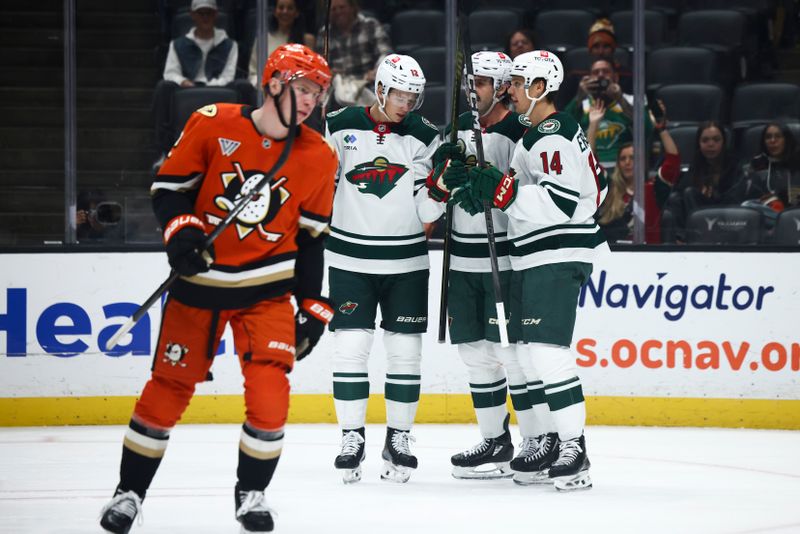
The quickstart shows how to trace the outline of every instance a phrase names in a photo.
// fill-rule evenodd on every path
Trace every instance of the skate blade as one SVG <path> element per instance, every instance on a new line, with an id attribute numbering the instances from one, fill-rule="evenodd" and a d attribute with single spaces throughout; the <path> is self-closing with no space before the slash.
<path id="1" fill-rule="evenodd" d="M 413 470 L 413 468 L 395 465 L 388 461 L 385 460 L 381 474 L 381 479 L 391 482 L 398 483 L 406 483 L 409 479 Z"/>
<path id="2" fill-rule="evenodd" d="M 470 480 L 483 480 L 502 479 L 512 477 L 514 473 L 509 466 L 509 462 L 500 462 L 496 463 L 490 463 L 474 467 L 469 467 L 453 466 L 452 475 L 455 479 Z M 482 467 L 486 470 L 481 470 Z"/>
<path id="3" fill-rule="evenodd" d="M 347 485 L 356 483 L 360 481 L 362 477 L 362 470 L 360 465 L 356 469 L 341 469 L 342 473 L 343 483 Z"/>
<path id="4" fill-rule="evenodd" d="M 551 478 L 556 490 L 564 492 L 584 490 L 592 489 L 592 481 L 588 471 L 582 471 L 574 475 L 558 477 Z"/>
<path id="5" fill-rule="evenodd" d="M 524 486 L 533 485 L 553 485 L 553 479 L 550 479 L 547 469 L 542 471 L 528 472 L 514 472 L 513 477 L 514 483 Z"/>
<path id="6" fill-rule="evenodd" d="M 249 530 L 242 526 L 240 530 L 240 534 L 260 534 L 264 532 L 270 532 L 273 530 L 272 528 L 268 530 L 261 530 L 257 531 L 253 530 Z"/>

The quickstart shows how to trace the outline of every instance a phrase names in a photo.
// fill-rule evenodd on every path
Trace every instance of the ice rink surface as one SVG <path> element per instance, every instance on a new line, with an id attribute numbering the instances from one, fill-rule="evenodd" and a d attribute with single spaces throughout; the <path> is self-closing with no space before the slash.
<path id="1" fill-rule="evenodd" d="M 407 484 L 399 485 L 379 480 L 384 429 L 378 425 L 368 425 L 364 480 L 345 487 L 333 466 L 341 435 L 334 425 L 288 425 L 283 456 L 266 497 L 277 513 L 276 533 L 547 533 L 556 532 L 595 533 L 800 533 L 800 432 L 754 430 L 603 427 L 589 427 L 586 432 L 594 489 L 562 495 L 550 487 L 520 487 L 509 481 L 464 481 L 451 478 L 449 456 L 479 441 L 476 425 L 418 425 L 415 429 L 416 442 L 413 446 L 421 465 Z M 116 483 L 124 427 L 0 428 L 0 533 L 99 533 L 98 512 L 109 498 Z M 167 453 L 144 505 L 144 522 L 131 533 L 237 533 L 232 496 L 240 428 L 234 425 L 181 425 L 173 431 Z M 513 427 L 515 444 L 520 439 Z"/>

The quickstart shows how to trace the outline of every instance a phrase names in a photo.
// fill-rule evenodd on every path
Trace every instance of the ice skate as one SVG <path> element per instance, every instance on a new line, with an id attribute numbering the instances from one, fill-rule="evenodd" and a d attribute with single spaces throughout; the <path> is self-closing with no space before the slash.
<path id="1" fill-rule="evenodd" d="M 142 501 L 138 494 L 133 491 L 128 491 L 124 492 L 117 488 L 114 496 L 110 502 L 105 505 L 101 511 L 101 519 L 100 524 L 106 532 L 114 534 L 127 534 L 130 530 L 133 524 L 134 520 L 138 518 L 138 523 L 141 524 L 143 519 L 142 508 Z"/>
<path id="2" fill-rule="evenodd" d="M 549 476 L 553 481 L 555 488 L 560 491 L 572 491 L 592 488 L 592 483 L 589 473 L 590 463 L 586 451 L 584 436 L 582 434 L 579 438 L 563 441 L 559 445 L 558 457 L 552 464 L 549 470 Z"/>
<path id="3" fill-rule="evenodd" d="M 362 474 L 361 464 L 364 460 L 365 456 L 365 441 L 362 429 L 356 430 L 343 431 L 341 450 L 340 454 L 335 458 L 335 467 L 342 471 L 343 481 L 346 484 L 350 484 L 355 483 L 361 480 Z"/>
<path id="4" fill-rule="evenodd" d="M 266 532 L 270 532 L 274 529 L 274 524 L 272 516 L 273 510 L 268 507 L 263 491 L 254 490 L 248 491 L 240 490 L 238 483 L 234 489 L 235 504 L 236 508 L 235 517 L 241 524 L 241 533 L 246 534 Z"/>
<path id="5" fill-rule="evenodd" d="M 550 466 L 558 458 L 558 433 L 549 433 L 530 438 L 524 438 L 520 453 L 510 462 L 511 468 L 514 472 L 513 481 L 519 485 L 552 484 L 548 471 Z"/>
<path id="6" fill-rule="evenodd" d="M 409 442 L 415 441 L 409 431 L 404 431 L 391 428 L 387 428 L 387 432 L 385 445 L 382 455 L 384 462 L 383 468 L 381 474 L 381 479 L 393 482 L 404 483 L 408 481 L 413 470 L 417 468 L 418 464 L 417 458 L 410 453 Z"/>
<path id="7" fill-rule="evenodd" d="M 514 449 L 507 426 L 507 417 L 505 432 L 497 438 L 484 438 L 480 443 L 469 449 L 450 457 L 453 465 L 452 476 L 457 479 L 494 479 L 507 478 L 513 475 L 509 464 L 513 456 Z"/>

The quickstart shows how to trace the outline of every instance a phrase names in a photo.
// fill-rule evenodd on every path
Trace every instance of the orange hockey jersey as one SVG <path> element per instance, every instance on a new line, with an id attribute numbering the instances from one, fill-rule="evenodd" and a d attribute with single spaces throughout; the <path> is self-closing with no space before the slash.
<path id="1" fill-rule="evenodd" d="M 292 289 L 294 282 L 298 232 L 303 229 L 316 238 L 327 230 L 331 213 L 335 174 L 338 164 L 335 152 L 316 131 L 300 125 L 288 159 L 262 191 L 214 241 L 215 260 L 208 272 L 177 280 L 170 290 L 171 295 L 186 304 L 205 308 L 228 309 L 246 307 L 260 300 L 283 294 Z M 274 164 L 285 146 L 285 140 L 276 141 L 259 133 L 251 117 L 252 107 L 233 104 L 213 104 L 197 110 L 189 119 L 183 132 L 160 169 L 151 188 L 155 212 L 163 227 L 174 217 L 182 213 L 192 213 L 202 220 L 208 234 L 225 218 L 240 198 L 248 193 Z"/>

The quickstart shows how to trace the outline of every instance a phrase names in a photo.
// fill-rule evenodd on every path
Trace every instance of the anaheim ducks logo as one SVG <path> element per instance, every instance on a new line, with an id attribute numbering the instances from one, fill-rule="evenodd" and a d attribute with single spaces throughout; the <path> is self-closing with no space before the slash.
<path id="1" fill-rule="evenodd" d="M 385 157 L 379 156 L 372 161 L 356 165 L 351 171 L 346 174 L 347 181 L 355 185 L 363 194 L 374 194 L 379 198 L 383 198 L 395 187 L 399 180 L 409 169 L 402 165 L 389 162 Z"/>
<path id="2" fill-rule="evenodd" d="M 274 243 L 283 237 L 282 233 L 267 232 L 266 227 L 276 216 L 281 207 L 289 198 L 291 194 L 283 185 L 287 180 L 286 176 L 274 178 L 258 193 L 236 217 L 235 227 L 241 241 L 255 230 L 262 239 Z M 226 212 L 232 211 L 237 203 L 254 189 L 264 177 L 263 173 L 255 171 L 244 171 L 238 162 L 233 163 L 236 172 L 223 172 L 220 176 L 225 189 L 224 193 L 215 197 L 214 202 L 217 207 Z M 208 214 L 208 218 L 213 219 L 212 215 Z"/>

